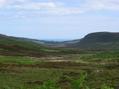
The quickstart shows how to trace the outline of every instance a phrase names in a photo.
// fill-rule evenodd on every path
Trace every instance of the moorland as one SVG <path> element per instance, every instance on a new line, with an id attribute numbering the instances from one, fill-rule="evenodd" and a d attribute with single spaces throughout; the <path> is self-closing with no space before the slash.
<path id="1" fill-rule="evenodd" d="M 119 33 L 102 32 L 98 32 L 96 33 L 92 33 L 87 35 L 83 38 L 78 40 L 67 41 L 61 42 L 47 41 L 39 40 L 24 38 L 13 37 L 0 34 L 0 89 L 119 89 L 119 37 Z"/>

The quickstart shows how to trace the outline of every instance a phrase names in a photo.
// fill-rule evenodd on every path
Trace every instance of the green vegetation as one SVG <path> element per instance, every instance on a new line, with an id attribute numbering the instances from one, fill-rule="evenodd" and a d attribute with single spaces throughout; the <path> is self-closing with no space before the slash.
<path id="1" fill-rule="evenodd" d="M 118 57 L 119 54 L 114 52 L 104 53 L 105 52 L 97 53 L 90 52 L 90 54 L 73 54 L 67 55 L 53 56 L 37 58 L 33 57 L 19 56 L 0 56 L 0 89 L 112 89 L 118 86 L 119 76 L 119 72 L 118 68 L 119 61 L 117 61 Z M 109 59 L 111 60 L 107 60 L 107 58 Z M 107 55 L 102 55 L 105 54 Z M 60 61 L 55 61 L 58 60 Z M 100 58 L 100 62 L 99 60 Z"/>
<path id="2" fill-rule="evenodd" d="M 101 89 L 115 89 L 111 87 L 104 84 L 105 85 L 102 85 Z"/>
<path id="3" fill-rule="evenodd" d="M 86 47 L 96 47 L 96 49 L 87 49 L 89 50 L 81 48 L 83 49 L 69 48 L 55 48 L 47 47 L 43 45 L 39 45 L 38 43 L 34 43 L 31 39 L 18 38 L 5 36 L 4 35 L 0 35 L 0 89 L 118 89 L 119 83 L 119 50 L 115 48 L 118 47 L 118 42 L 111 44 L 107 46 L 107 42 L 106 44 L 102 44 L 103 39 L 99 41 L 102 43 L 97 47 L 95 44 L 92 46 L 90 44 L 86 45 Z M 113 48 L 107 50 L 99 48 L 101 47 L 100 45 L 104 48 L 112 47 Z M 85 38 L 90 39 L 90 35 L 89 35 Z M 97 38 L 93 39 L 93 40 L 97 41 Z M 68 43 L 68 45 L 72 46 L 72 44 Z M 73 45 L 74 47 L 78 45 L 78 43 L 75 45 Z M 102 34 L 101 32 L 101 36 L 106 34 Z M 101 39 L 103 38 L 98 38 Z M 77 42 L 79 41 L 74 41 Z"/>
<path id="4" fill-rule="evenodd" d="M 119 51 L 107 51 L 105 52 L 101 52 L 93 54 L 88 54 L 87 56 L 85 55 L 81 56 L 81 59 L 86 60 L 92 62 L 102 62 L 100 61 L 105 62 L 119 62 Z"/>

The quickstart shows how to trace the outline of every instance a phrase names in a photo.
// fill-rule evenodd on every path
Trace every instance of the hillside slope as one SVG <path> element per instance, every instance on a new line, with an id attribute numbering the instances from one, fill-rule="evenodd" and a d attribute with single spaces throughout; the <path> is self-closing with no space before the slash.
<path id="1" fill-rule="evenodd" d="M 37 57 L 42 56 L 49 54 L 47 53 L 51 52 L 49 53 L 56 51 L 53 49 L 49 48 L 37 43 L 33 42 L 32 39 L 22 38 L 13 37 L 0 34 L 0 54 L 3 55 L 15 55 L 30 56 L 39 56 Z"/>
<path id="2" fill-rule="evenodd" d="M 48 56 L 53 56 L 51 55 L 55 56 L 58 55 L 73 54 L 78 52 L 75 50 L 62 48 L 54 47 L 52 47 L 57 45 L 55 44 L 60 45 L 56 42 L 52 42 L 40 40 L 32 39 L 25 38 L 13 37 L 0 34 L 0 55 L 8 55 L 23 56 L 31 56 L 35 57 Z M 52 45 L 49 45 L 50 44 Z"/>
<path id="3" fill-rule="evenodd" d="M 94 33 L 91 33 L 87 35 L 83 38 L 79 40 L 66 41 L 62 42 L 57 42 L 47 41 L 31 39 L 23 38 L 13 37 L 0 34 L 0 54 L 9 55 L 16 55 L 31 56 L 35 56 L 40 57 L 38 56 L 54 55 L 54 54 L 57 55 L 62 54 L 77 53 L 82 50 L 98 50 L 96 51 L 103 50 L 119 50 L 119 33 L 102 32 L 98 32 Z"/>
<path id="4" fill-rule="evenodd" d="M 86 49 L 99 50 L 111 50 L 115 49 L 113 50 L 117 49 L 118 51 L 119 47 L 119 33 L 115 33 L 105 32 L 97 32 L 95 33 L 91 33 L 87 35 L 78 42 L 74 44 L 70 44 L 70 47 L 74 47 L 82 49 Z"/>

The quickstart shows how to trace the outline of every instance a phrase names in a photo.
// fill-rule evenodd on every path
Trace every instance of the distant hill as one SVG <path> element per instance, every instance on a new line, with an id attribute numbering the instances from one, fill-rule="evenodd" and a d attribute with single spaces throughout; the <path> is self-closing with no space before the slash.
<path id="1" fill-rule="evenodd" d="M 0 55 L 9 55 L 24 56 L 31 56 L 36 57 L 56 55 L 73 53 L 77 53 L 78 52 L 71 49 L 70 50 L 68 49 L 60 48 L 59 50 L 59 45 L 63 43 L 61 42 L 62 43 L 58 42 L 50 41 L 39 40 L 33 39 L 23 38 L 8 36 L 0 34 Z"/>
<path id="2" fill-rule="evenodd" d="M 39 56 L 44 55 L 40 53 L 41 48 L 45 48 L 41 45 L 37 44 L 33 42 L 28 39 L 22 38 L 13 37 L 0 34 L 0 54 L 5 55 L 22 55 L 27 56 L 25 55 L 33 56 L 31 55 Z"/>
<path id="3" fill-rule="evenodd" d="M 81 43 L 87 43 L 92 42 L 90 43 L 99 42 L 103 42 L 101 43 L 105 42 L 103 43 L 108 42 L 115 42 L 119 41 L 119 33 L 115 33 L 105 32 L 97 32 L 95 33 L 91 33 L 85 36 L 80 42 Z"/>
<path id="4" fill-rule="evenodd" d="M 48 41 L 32 39 L 25 38 L 13 37 L 0 34 L 0 54 L 3 55 L 14 55 L 31 56 L 35 56 L 39 57 L 40 56 L 53 55 L 62 54 L 73 53 L 77 53 L 79 49 L 80 50 L 111 50 L 119 50 L 119 33 L 102 32 L 98 32 L 94 33 L 91 33 L 85 36 L 84 38 L 76 40 L 66 41 L 60 42 L 52 41 Z"/>
<path id="5" fill-rule="evenodd" d="M 23 38 L 8 36 L 0 34 L 0 55 L 9 55 L 24 56 L 33 56 L 37 57 L 50 55 L 51 54 L 55 54 L 56 52 L 60 52 L 56 49 L 50 48 L 43 44 L 43 41 L 32 39 Z"/>
<path id="6" fill-rule="evenodd" d="M 73 47 L 79 48 L 81 49 L 85 49 L 100 50 L 104 50 L 113 49 L 111 50 L 115 49 L 113 50 L 118 49 L 119 49 L 119 33 L 104 32 L 97 32 L 95 33 L 91 33 L 87 35 L 83 38 L 78 41 L 77 43 L 68 45 L 68 46 Z"/>

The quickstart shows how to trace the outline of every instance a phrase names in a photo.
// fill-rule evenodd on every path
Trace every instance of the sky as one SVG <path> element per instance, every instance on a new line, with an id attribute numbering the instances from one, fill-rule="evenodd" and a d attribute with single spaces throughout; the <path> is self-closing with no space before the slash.
<path id="1" fill-rule="evenodd" d="M 119 0 L 0 0 L 0 34 L 4 34 L 12 36 L 23 37 L 38 39 L 45 40 L 66 40 L 79 39 L 89 33 L 96 32 L 106 31 L 111 32 L 119 32 Z"/>

